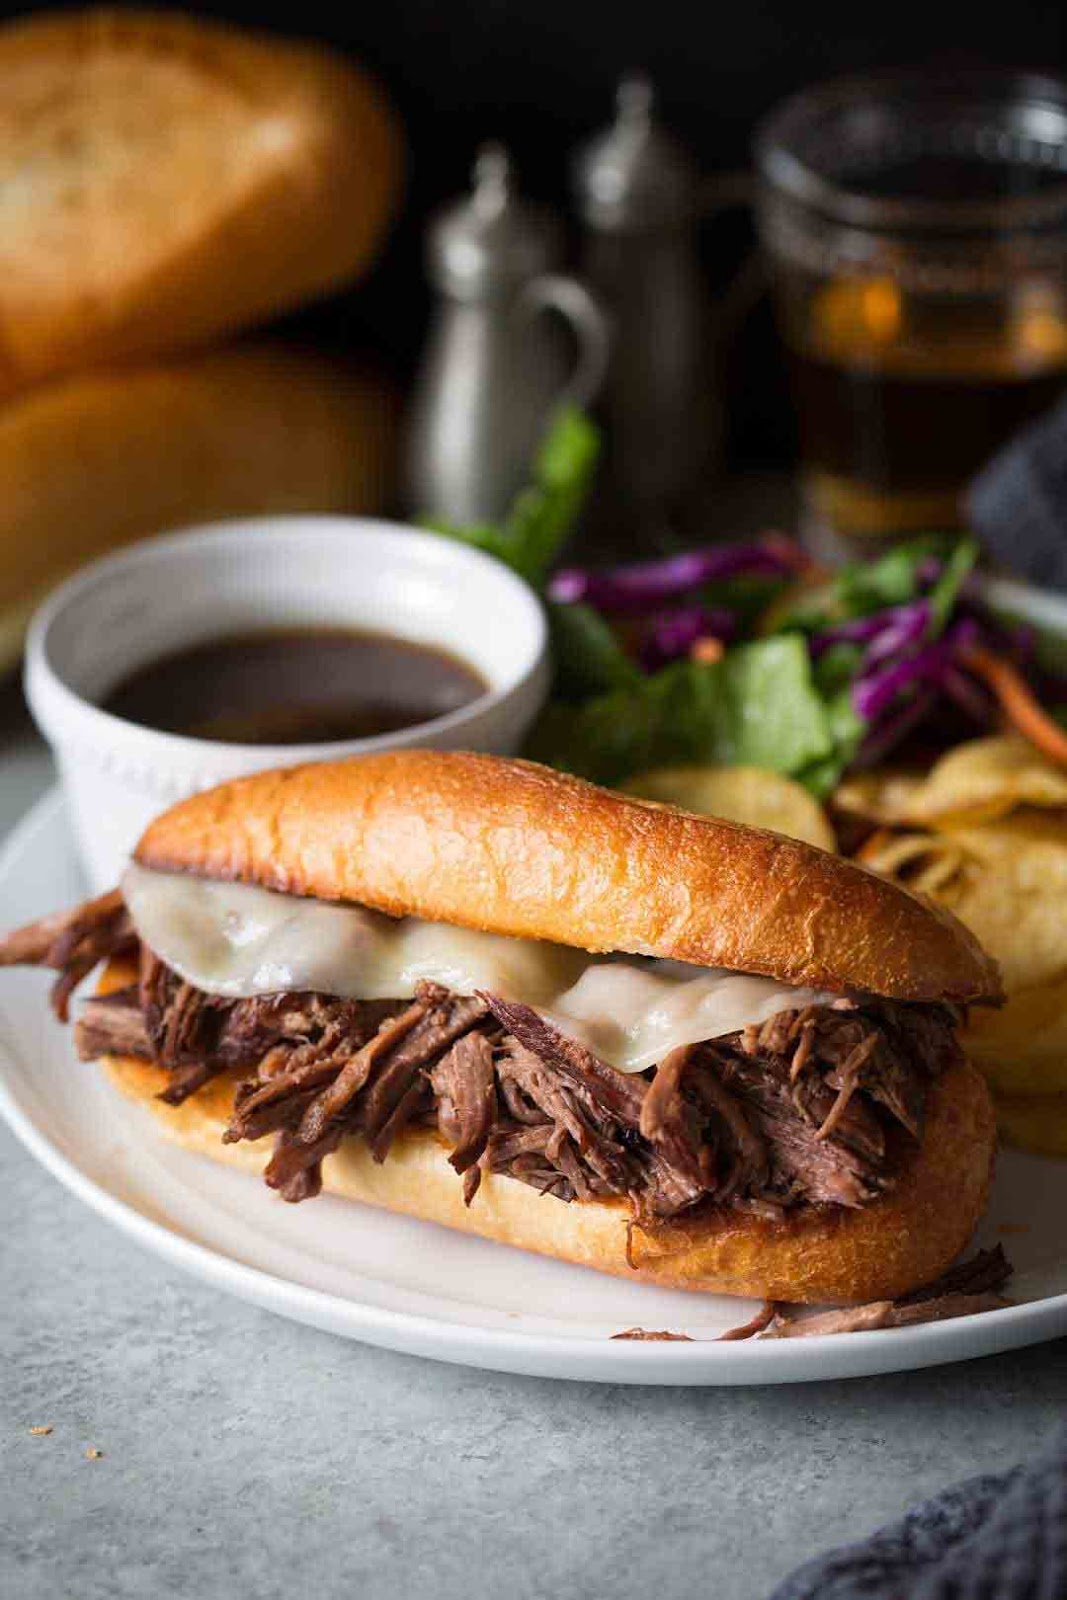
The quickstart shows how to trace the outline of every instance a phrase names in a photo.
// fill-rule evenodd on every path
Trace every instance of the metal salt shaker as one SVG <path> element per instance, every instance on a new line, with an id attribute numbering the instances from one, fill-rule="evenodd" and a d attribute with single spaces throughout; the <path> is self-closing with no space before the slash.
<path id="1" fill-rule="evenodd" d="M 563 256 L 563 229 L 551 213 L 516 196 L 510 159 L 501 145 L 484 146 L 475 164 L 472 193 L 440 212 L 428 231 L 428 272 L 442 298 L 434 317 L 409 416 L 406 441 L 405 486 L 409 511 L 466 523 L 498 520 L 528 478 L 530 463 L 554 406 L 565 401 L 589 406 L 600 385 L 607 362 L 608 336 L 606 321 L 581 283 L 554 270 Z"/>
<path id="2" fill-rule="evenodd" d="M 608 375 L 600 407 L 607 435 L 597 520 L 605 529 L 634 543 L 676 528 L 717 456 L 721 421 L 716 411 L 706 290 L 700 267 L 698 231 L 704 208 L 705 187 L 688 153 L 654 121 L 652 88 L 646 79 L 632 76 L 618 87 L 616 121 L 580 151 L 573 166 L 573 188 L 583 227 L 582 274 L 611 318 L 613 338 Z"/>

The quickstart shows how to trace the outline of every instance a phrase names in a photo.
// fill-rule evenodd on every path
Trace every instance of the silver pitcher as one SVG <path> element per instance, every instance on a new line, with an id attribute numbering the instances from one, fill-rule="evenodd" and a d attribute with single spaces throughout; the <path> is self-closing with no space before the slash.
<path id="1" fill-rule="evenodd" d="M 578 281 L 555 270 L 563 257 L 563 231 L 551 213 L 516 196 L 508 152 L 496 144 L 484 147 L 475 163 L 472 193 L 440 212 L 427 233 L 428 273 L 441 298 L 433 320 L 408 419 L 405 452 L 405 496 L 409 512 L 466 524 L 499 520 L 529 476 L 529 465 L 553 408 L 565 401 L 590 406 L 606 371 L 609 340 L 607 323 L 594 300 Z"/>
<path id="2" fill-rule="evenodd" d="M 582 225 L 581 274 L 612 320 L 613 348 L 600 410 L 605 429 L 605 456 L 598 484 L 596 523 L 616 541 L 639 545 L 677 531 L 693 513 L 720 458 L 723 418 L 716 355 L 729 307 L 721 302 L 713 315 L 700 257 L 699 234 L 704 221 L 744 200 L 748 185 L 734 177 L 707 182 L 686 150 L 656 121 L 650 82 L 634 75 L 619 84 L 615 121 L 579 150 L 571 171 L 575 203 Z"/>

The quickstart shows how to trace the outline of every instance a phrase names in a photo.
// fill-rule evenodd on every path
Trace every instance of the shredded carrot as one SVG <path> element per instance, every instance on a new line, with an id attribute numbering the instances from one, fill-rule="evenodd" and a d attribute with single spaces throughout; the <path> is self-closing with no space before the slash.
<path id="1" fill-rule="evenodd" d="M 723 641 L 713 636 L 703 636 L 694 641 L 689 652 L 690 660 L 702 664 L 712 664 L 722 659 L 725 652 Z"/>
<path id="2" fill-rule="evenodd" d="M 865 864 L 869 864 L 878 858 L 879 854 L 885 847 L 893 842 L 896 836 L 892 829 L 881 827 L 870 834 L 855 854 L 855 859 Z"/>
<path id="3" fill-rule="evenodd" d="M 1007 660 L 984 648 L 976 646 L 966 651 L 962 658 L 965 666 L 984 681 L 996 697 L 1005 715 L 1016 729 L 1052 760 L 1067 765 L 1067 733 L 1041 707 L 1019 670 Z"/>

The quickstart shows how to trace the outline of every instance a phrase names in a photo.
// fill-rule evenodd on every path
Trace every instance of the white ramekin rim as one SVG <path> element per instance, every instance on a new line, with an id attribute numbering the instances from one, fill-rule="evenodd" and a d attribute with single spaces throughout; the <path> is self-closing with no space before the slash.
<path id="1" fill-rule="evenodd" d="M 406 524 L 375 518 L 319 514 L 301 514 L 247 518 L 197 526 L 133 544 L 92 562 L 54 589 L 34 614 L 27 634 L 25 684 L 31 710 L 51 744 L 76 744 L 84 754 L 97 753 L 104 763 L 119 748 L 164 771 L 231 768 L 245 770 L 340 758 L 425 742 L 430 735 L 455 746 L 457 732 L 470 725 L 473 735 L 479 724 L 497 715 L 512 699 L 548 690 L 548 633 L 544 609 L 533 590 L 499 561 L 479 549 Z M 305 541 L 309 549 L 324 536 L 356 540 L 362 533 L 432 557 L 439 565 L 452 568 L 457 584 L 473 574 L 495 583 L 521 617 L 526 634 L 519 664 L 470 703 L 442 716 L 382 735 L 312 744 L 255 744 L 201 739 L 135 724 L 106 711 L 70 685 L 50 659 L 49 642 L 53 631 L 90 592 L 135 568 L 163 567 L 175 557 L 243 547 L 247 541 L 274 540 Z M 451 647 L 464 659 L 464 639 L 457 637 Z"/>

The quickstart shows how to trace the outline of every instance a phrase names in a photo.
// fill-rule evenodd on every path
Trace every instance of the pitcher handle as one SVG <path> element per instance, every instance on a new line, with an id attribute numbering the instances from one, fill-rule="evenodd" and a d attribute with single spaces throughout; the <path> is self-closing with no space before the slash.
<path id="1" fill-rule="evenodd" d="M 767 290 L 767 278 L 760 250 L 757 244 L 744 255 L 718 300 L 718 320 L 721 337 L 729 339 L 733 337 Z M 754 209 L 756 181 L 752 173 L 744 169 L 718 174 L 702 180 L 699 195 L 699 214 L 703 223 L 708 224 L 733 211 Z"/>
<path id="2" fill-rule="evenodd" d="M 608 317 L 590 291 L 575 278 L 564 274 L 544 274 L 532 280 L 523 290 L 519 303 L 522 313 L 535 315 L 547 310 L 555 311 L 567 322 L 576 341 L 577 357 L 573 371 L 561 389 L 557 402 L 588 409 L 595 400 L 606 377 L 611 344 L 611 331 Z"/>

